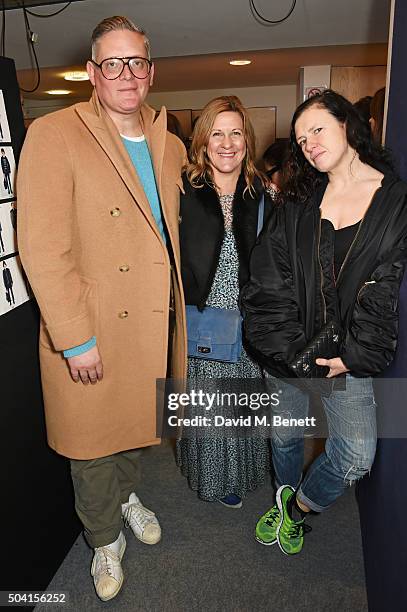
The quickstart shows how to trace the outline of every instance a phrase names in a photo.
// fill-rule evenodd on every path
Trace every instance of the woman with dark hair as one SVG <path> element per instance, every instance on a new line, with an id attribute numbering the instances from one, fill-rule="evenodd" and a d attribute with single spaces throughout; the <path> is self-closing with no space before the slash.
<path id="1" fill-rule="evenodd" d="M 278 139 L 264 151 L 262 158 L 266 174 L 270 180 L 277 189 L 281 189 L 282 182 L 284 161 L 287 153 L 288 143 L 288 139 Z"/>
<path id="2" fill-rule="evenodd" d="M 190 160 L 184 179 L 184 193 L 181 197 L 180 241 L 182 274 L 188 320 L 190 308 L 199 317 L 211 308 L 214 315 L 235 313 L 241 331 L 238 301 L 241 287 L 248 281 L 249 257 L 259 229 L 259 210 L 262 198 L 264 203 L 264 220 L 268 217 L 271 206 L 270 194 L 265 193 L 265 176 L 255 168 L 255 136 L 247 111 L 236 96 L 225 96 L 214 99 L 207 104 L 195 125 L 190 151 Z M 200 498 L 207 501 L 217 500 L 229 507 L 239 508 L 242 504 L 241 499 L 246 493 L 263 483 L 269 467 L 268 446 L 266 437 L 251 436 L 247 429 L 244 436 L 237 428 L 231 428 L 230 434 L 199 430 L 182 438 L 177 444 L 178 462 L 192 489 L 197 491 Z M 189 355 L 188 376 L 190 388 L 204 387 L 205 391 L 230 392 L 231 379 L 261 378 L 261 369 L 243 350 L 234 363 L 221 361 L 211 357 L 210 346 L 202 349 L 201 357 Z M 235 405 L 226 409 L 229 417 L 233 416 Z M 210 379 L 229 379 L 224 381 Z"/>
<path id="3" fill-rule="evenodd" d="M 303 422 L 297 420 L 298 427 L 274 427 L 272 431 L 272 454 L 277 490 L 276 503 L 257 523 L 256 537 L 259 542 L 270 545 L 276 542 L 286 555 L 301 552 L 305 528 L 304 519 L 308 511 L 323 512 L 352 484 L 369 472 L 376 449 L 376 419 L 372 377 L 380 374 L 393 358 L 397 341 L 398 319 L 397 305 L 399 288 L 406 260 L 407 224 L 407 186 L 393 174 L 386 152 L 372 141 L 368 129 L 350 102 L 330 89 L 299 105 L 291 123 L 290 152 L 286 167 L 287 174 L 282 202 L 252 253 L 249 282 L 242 295 L 245 314 L 245 331 L 248 344 L 280 392 L 280 402 L 275 414 L 303 420 L 307 414 L 311 382 L 297 377 L 296 368 L 300 360 L 306 373 L 308 369 L 323 368 L 324 383 L 329 386 L 321 397 L 328 427 L 325 451 L 314 461 L 303 479 Z M 340 335 L 342 339 L 335 356 L 318 352 L 316 347 L 334 343 Z"/>
<path id="4" fill-rule="evenodd" d="M 364 123 L 369 126 L 371 117 L 370 111 L 370 107 L 373 96 L 366 96 L 361 98 L 356 102 L 354 104 L 355 109 L 356 109 L 360 116 L 360 117 Z"/>

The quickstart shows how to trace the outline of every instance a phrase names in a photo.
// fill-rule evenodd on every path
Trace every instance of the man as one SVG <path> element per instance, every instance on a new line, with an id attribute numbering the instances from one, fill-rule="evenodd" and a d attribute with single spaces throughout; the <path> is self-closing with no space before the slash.
<path id="1" fill-rule="evenodd" d="M 2 147 L 0 151 L 1 153 L 1 165 L 4 178 L 4 187 L 7 191 L 10 196 L 13 192 L 10 177 L 11 171 L 11 167 L 8 159 L 3 148 Z"/>
<path id="2" fill-rule="evenodd" d="M 13 290 L 13 280 L 10 269 L 8 268 L 5 260 L 3 260 L 3 283 L 6 290 L 6 298 L 10 305 L 15 304 L 15 300 Z"/>
<path id="3" fill-rule="evenodd" d="M 91 571 L 98 596 L 104 601 L 113 598 L 120 589 L 124 578 L 120 564 L 126 544 L 121 528 L 123 517 L 139 540 L 152 545 L 160 540 L 161 532 L 156 516 L 142 505 L 134 491 L 138 452 L 133 449 L 157 444 L 155 416 L 155 381 L 166 376 L 167 346 L 172 359 L 172 376 L 185 377 L 186 348 L 183 297 L 180 281 L 178 230 L 179 195 L 185 151 L 181 142 L 166 131 L 165 108 L 154 122 L 155 111 L 143 103 L 155 76 L 146 33 L 123 16 L 104 19 L 92 33 L 92 59 L 86 65 L 94 91 L 90 103 L 81 103 L 36 120 L 29 129 L 19 166 L 19 244 L 22 260 L 41 310 L 40 355 L 49 445 L 58 452 L 70 458 L 77 512 L 83 523 L 86 539 L 95 550 Z"/>
<path id="4" fill-rule="evenodd" d="M 13 200 L 10 204 L 10 218 L 12 226 L 15 233 L 17 230 L 17 211 L 15 205 L 16 204 Z"/>

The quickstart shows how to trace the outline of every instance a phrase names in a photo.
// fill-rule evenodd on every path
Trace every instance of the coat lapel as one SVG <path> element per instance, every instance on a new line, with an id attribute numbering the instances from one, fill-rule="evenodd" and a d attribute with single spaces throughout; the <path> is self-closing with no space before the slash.
<path id="1" fill-rule="evenodd" d="M 166 144 L 167 122 L 166 110 L 163 106 L 156 120 L 155 117 L 155 110 L 145 104 L 141 110 L 142 127 L 147 143 L 152 161 L 156 183 L 157 190 L 160 202 L 163 219 L 170 237 L 172 233 L 171 222 L 171 212 L 167 208 L 167 197 L 163 190 L 164 189 L 162 172 L 165 148 Z M 170 189 L 174 189 L 173 184 Z"/>
<path id="2" fill-rule="evenodd" d="M 139 178 L 129 158 L 128 154 L 117 129 L 113 122 L 101 106 L 95 92 L 94 92 L 88 106 L 77 105 L 76 112 L 97 141 L 104 152 L 111 161 L 133 198 L 135 203 L 142 211 L 151 226 L 157 235 L 161 238 L 160 234 L 152 214 L 151 208 Z M 146 107 L 146 112 L 142 114 L 143 124 L 143 128 L 149 133 L 147 122 L 154 113 L 153 109 Z M 162 161 L 163 153 L 161 154 L 160 173 L 161 174 Z M 150 148 L 150 141 L 146 134 L 147 141 Z M 164 141 L 163 148 L 165 145 L 165 139 L 161 139 Z M 156 149 L 160 148 L 157 144 Z M 156 156 L 159 152 L 160 151 L 156 151 Z M 155 162 L 154 169 L 156 171 Z"/>
<path id="3" fill-rule="evenodd" d="M 166 141 L 166 133 L 167 127 L 166 114 L 166 110 L 163 106 L 160 113 L 154 122 L 155 111 L 151 107 L 143 106 L 141 112 L 143 131 L 145 135 L 153 164 L 157 188 L 161 200 L 162 198 L 162 172 L 164 153 Z"/>

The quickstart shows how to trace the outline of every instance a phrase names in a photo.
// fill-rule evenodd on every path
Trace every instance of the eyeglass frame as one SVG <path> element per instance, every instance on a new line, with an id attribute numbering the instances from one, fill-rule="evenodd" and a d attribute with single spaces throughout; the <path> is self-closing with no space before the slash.
<path id="1" fill-rule="evenodd" d="M 126 66 L 127 66 L 132 75 L 136 78 L 142 80 L 146 79 L 150 75 L 153 63 L 150 59 L 140 56 L 120 57 L 114 56 L 116 57 L 109 57 L 102 60 L 99 64 L 92 59 L 88 60 L 92 63 L 99 68 L 103 77 L 107 80 L 115 80 L 119 78 L 122 74 Z M 102 68 L 102 64 L 106 61 L 112 60 L 113 59 L 117 59 L 123 61 L 123 66 L 121 72 L 115 77 L 110 79 L 104 75 Z M 146 61 L 149 67 L 148 74 L 144 77 L 139 77 L 135 75 L 132 71 L 129 62 L 133 59 L 138 59 Z"/>

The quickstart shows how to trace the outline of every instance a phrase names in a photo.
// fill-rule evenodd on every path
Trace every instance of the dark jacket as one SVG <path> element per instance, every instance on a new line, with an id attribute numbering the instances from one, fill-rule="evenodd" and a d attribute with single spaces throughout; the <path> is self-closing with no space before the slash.
<path id="1" fill-rule="evenodd" d="M 398 327 L 398 293 L 407 257 L 407 185 L 391 174 L 386 174 L 367 211 L 345 260 L 342 270 L 336 281 L 333 277 L 333 239 L 325 231 L 321 241 L 320 206 L 328 180 L 317 189 L 313 197 L 304 205 L 288 201 L 275 211 L 252 254 L 250 269 L 251 279 L 241 295 L 245 316 L 245 332 L 248 345 L 257 360 L 273 375 L 292 377 L 287 365 L 320 330 L 326 320 L 338 318 L 345 334 L 340 356 L 353 375 L 362 377 L 379 374 L 391 362 L 396 348 Z"/>
<path id="2" fill-rule="evenodd" d="M 193 188 L 185 175 L 183 181 L 185 194 L 181 195 L 180 210 L 181 221 L 180 226 L 180 243 L 182 278 L 186 304 L 197 305 L 200 309 L 204 308 L 212 286 L 218 263 L 225 231 L 222 211 L 216 191 L 206 184 L 201 188 Z M 249 274 L 249 258 L 257 237 L 258 211 L 259 204 L 263 190 L 260 181 L 255 183 L 256 193 L 252 198 L 248 192 L 242 195 L 246 185 L 242 174 L 238 181 L 233 203 L 233 223 L 232 227 L 236 243 L 239 261 L 239 283 L 240 289 L 247 282 Z M 264 211 L 264 226 L 271 212 L 272 201 L 271 196 L 266 192 Z"/>
<path id="3" fill-rule="evenodd" d="M 13 279 L 10 270 L 7 268 L 3 268 L 3 283 L 6 290 L 12 288 L 13 284 Z"/>
<path id="4" fill-rule="evenodd" d="M 17 211 L 15 208 L 11 208 L 10 211 L 10 217 L 13 228 L 16 233 L 17 230 Z"/>
<path id="5" fill-rule="evenodd" d="M 7 175 L 11 173 L 11 169 L 10 164 L 7 157 L 5 155 L 1 155 L 0 160 L 1 158 L 1 164 L 2 170 L 4 175 Z"/>

